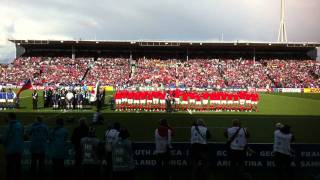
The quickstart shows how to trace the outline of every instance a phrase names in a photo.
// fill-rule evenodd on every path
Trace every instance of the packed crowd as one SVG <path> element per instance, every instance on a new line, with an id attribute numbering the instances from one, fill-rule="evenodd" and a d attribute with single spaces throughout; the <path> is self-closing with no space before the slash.
<path id="1" fill-rule="evenodd" d="M 274 82 L 275 86 L 280 87 L 296 88 L 311 87 L 319 87 L 320 84 L 319 77 L 315 77 L 314 78 L 313 73 L 317 73 L 317 71 L 316 67 L 319 67 L 319 63 L 310 60 L 302 61 L 298 61 L 290 60 L 286 61 L 276 60 L 264 60 L 263 63 L 265 63 L 268 70 L 268 74 L 273 82 Z"/>
<path id="2" fill-rule="evenodd" d="M 78 58 L 74 59 L 68 58 L 32 57 L 16 58 L 11 65 L 0 65 L 0 71 L 2 76 L 0 76 L 0 82 L 4 84 L 8 84 L 21 85 L 27 79 L 31 78 L 34 85 L 40 85 L 44 84 L 53 85 L 58 84 L 65 85 L 78 84 L 84 75 L 87 69 L 90 68 L 86 77 L 85 80 L 89 85 L 94 85 L 99 80 L 105 85 L 114 85 L 126 83 L 130 75 L 130 68 L 127 59 L 119 58 L 99 58 L 95 62 L 93 58 Z"/>
<path id="3" fill-rule="evenodd" d="M 134 84 L 144 85 L 153 84 L 157 84 L 161 83 L 165 85 L 171 85 L 182 84 L 188 87 L 198 87 L 202 88 L 207 87 L 225 87 L 224 79 L 220 75 L 218 67 L 219 63 L 219 60 L 197 59 L 192 59 L 183 62 L 175 59 L 169 60 L 145 59 L 139 59 L 137 65 L 137 71 L 131 81 L 133 85 Z"/>
<path id="4" fill-rule="evenodd" d="M 95 62 L 93 58 L 78 58 L 74 59 L 68 58 L 30 57 L 16 58 L 11 65 L 0 65 L 0 83 L 19 85 L 29 78 L 33 79 L 33 84 L 39 85 L 46 84 L 52 85 L 59 84 L 78 84 L 88 68 L 91 67 L 85 79 L 85 83 L 89 85 L 94 85 L 99 79 L 102 84 L 116 87 L 141 86 L 177 86 L 204 88 L 223 88 L 227 87 L 240 88 L 254 87 L 258 88 L 279 87 L 292 88 L 315 87 L 320 87 L 320 63 L 312 60 L 280 60 L 276 59 L 255 61 L 251 60 L 233 59 L 191 59 L 185 61 L 174 59 L 163 60 L 155 59 L 138 59 L 133 67 L 129 59 L 121 58 L 98 58 Z"/>

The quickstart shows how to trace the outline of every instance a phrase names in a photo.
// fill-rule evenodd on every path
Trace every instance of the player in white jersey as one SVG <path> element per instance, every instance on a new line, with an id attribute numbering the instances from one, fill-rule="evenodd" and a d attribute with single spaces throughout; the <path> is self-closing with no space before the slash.
<path id="1" fill-rule="evenodd" d="M 239 174 L 241 170 L 244 166 L 244 159 L 246 155 L 246 148 L 248 139 L 250 135 L 246 128 L 241 127 L 241 123 L 238 119 L 234 119 L 232 122 L 232 127 L 231 127 L 227 129 L 226 130 L 224 134 L 227 139 L 228 156 L 230 160 L 231 164 L 232 172 L 233 170 L 232 176 L 237 177 L 239 177 Z"/>
<path id="2" fill-rule="evenodd" d="M 276 168 L 276 172 L 278 177 L 278 179 L 287 180 L 292 179 L 292 174 L 290 166 L 291 162 L 291 151 L 292 153 L 291 146 L 290 146 L 294 139 L 293 135 L 290 131 L 290 126 L 286 125 L 283 125 L 278 123 L 276 126 L 276 130 L 274 132 L 274 143 L 273 148 L 274 156 L 274 160 Z"/>
<path id="3" fill-rule="evenodd" d="M 207 179 L 208 159 L 208 146 L 207 142 L 211 137 L 210 131 L 208 129 L 205 125 L 204 121 L 202 119 L 198 119 L 191 128 L 191 154 L 192 160 L 191 164 L 192 168 L 192 179 Z"/>

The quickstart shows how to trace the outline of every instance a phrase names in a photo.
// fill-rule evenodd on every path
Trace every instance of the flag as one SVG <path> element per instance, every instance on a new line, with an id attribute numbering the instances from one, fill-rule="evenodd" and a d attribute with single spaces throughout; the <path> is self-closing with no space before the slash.
<path id="1" fill-rule="evenodd" d="M 28 79 L 19 91 L 18 90 L 17 97 L 19 97 L 20 93 L 25 90 L 30 89 L 32 88 L 32 84 L 30 79 Z"/>
<path id="2" fill-rule="evenodd" d="M 98 92 L 100 87 L 100 81 L 98 81 L 95 86 L 95 87 L 91 92 L 90 102 L 95 102 L 97 99 Z"/>

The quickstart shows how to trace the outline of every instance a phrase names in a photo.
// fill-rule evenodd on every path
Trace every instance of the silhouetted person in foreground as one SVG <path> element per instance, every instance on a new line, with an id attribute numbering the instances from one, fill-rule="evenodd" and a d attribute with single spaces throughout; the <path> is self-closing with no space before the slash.
<path id="1" fill-rule="evenodd" d="M 5 130 L 3 141 L 5 152 L 7 167 L 7 180 L 20 180 L 21 178 L 21 159 L 23 151 L 23 145 L 24 141 L 23 136 L 24 132 L 23 127 L 20 122 L 16 119 L 16 115 L 13 113 L 9 113 L 8 116 L 8 121 L 9 119 L 8 125 Z"/>
<path id="2" fill-rule="evenodd" d="M 171 142 L 172 137 L 173 133 L 173 129 L 168 125 L 168 123 L 166 119 L 161 119 L 158 128 L 156 128 L 154 136 L 155 140 L 155 150 L 157 163 L 156 165 L 157 173 L 156 175 L 157 179 L 161 180 L 165 180 L 169 179 L 169 170 L 170 150 L 172 149 Z"/>
<path id="3" fill-rule="evenodd" d="M 79 171 L 81 170 L 82 158 L 81 144 L 80 142 L 83 137 L 87 137 L 88 135 L 89 128 L 87 124 L 86 123 L 86 119 L 84 118 L 80 118 L 79 121 L 79 126 L 74 129 L 71 139 L 73 146 L 74 144 L 75 156 L 75 173 L 74 173 L 76 177 L 74 178 L 76 179 L 80 178 L 80 176 Z"/>
<path id="4" fill-rule="evenodd" d="M 224 134 L 227 139 L 227 144 L 228 158 L 230 159 L 231 165 L 231 175 L 232 179 L 239 179 L 239 177 L 241 177 L 244 172 L 244 161 L 246 156 L 247 146 L 247 141 L 250 136 L 248 130 L 247 132 L 246 128 L 241 127 L 241 123 L 238 119 L 234 119 L 232 122 L 232 127 L 231 127 L 227 129 L 226 130 Z"/>
<path id="5" fill-rule="evenodd" d="M 119 134 L 119 138 L 112 145 L 112 153 L 113 179 L 121 179 L 130 180 L 134 179 L 134 173 L 133 173 L 135 166 L 133 158 L 133 154 L 132 145 L 131 141 L 128 139 L 130 135 L 127 129 L 121 129 Z"/>
<path id="6" fill-rule="evenodd" d="M 81 179 L 85 180 L 89 180 L 93 179 L 95 180 L 99 180 L 100 176 L 100 169 L 101 165 L 102 155 L 104 152 L 104 147 L 100 140 L 96 137 L 95 131 L 95 127 L 90 127 L 87 136 L 82 138 L 81 140 L 82 160 L 82 169 L 81 171 L 83 175 Z"/>
<path id="7" fill-rule="evenodd" d="M 47 143 L 48 141 L 49 133 L 47 125 L 43 123 L 43 119 L 41 117 L 37 117 L 35 123 L 33 123 L 27 133 L 30 137 L 31 139 L 31 143 L 30 150 L 32 159 L 31 160 L 31 171 L 33 178 L 43 179 L 45 170 L 45 155 Z"/>
<path id="8" fill-rule="evenodd" d="M 192 168 L 192 179 L 194 180 L 198 179 L 200 180 L 204 180 L 208 178 L 207 176 L 208 172 L 208 147 L 207 140 L 211 138 L 211 136 L 210 132 L 202 119 L 197 119 L 191 129 L 191 148 Z"/>
<path id="9" fill-rule="evenodd" d="M 289 180 L 293 179 L 293 177 L 290 164 L 291 164 L 292 159 L 291 155 L 291 148 L 290 146 L 294 139 L 294 137 L 292 133 L 291 134 L 291 129 L 289 125 L 284 125 L 277 123 L 277 128 L 274 132 L 274 143 L 273 148 L 275 165 L 277 177 L 278 180 Z"/>
<path id="10" fill-rule="evenodd" d="M 56 127 L 51 131 L 50 136 L 50 145 L 49 147 L 51 152 L 52 164 L 53 172 L 53 176 L 55 180 L 59 180 L 63 179 L 64 175 L 64 160 L 67 153 L 66 145 L 66 141 L 68 137 L 68 133 L 67 129 L 63 127 L 63 119 L 59 117 L 56 121 Z"/>

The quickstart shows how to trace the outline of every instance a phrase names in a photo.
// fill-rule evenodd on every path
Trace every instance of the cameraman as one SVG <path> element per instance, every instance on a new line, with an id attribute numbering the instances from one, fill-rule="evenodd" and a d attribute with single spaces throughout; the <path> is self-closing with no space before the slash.
<path id="1" fill-rule="evenodd" d="M 291 127 L 288 125 L 283 125 L 277 122 L 276 129 L 274 132 L 274 143 L 273 148 L 275 165 L 276 169 L 277 178 L 283 180 L 288 180 L 293 178 L 290 166 L 291 162 L 291 149 L 290 144 L 294 141 L 294 137 L 292 133 L 291 132 Z"/>
<path id="2" fill-rule="evenodd" d="M 199 179 L 203 180 L 207 179 L 208 156 L 208 146 L 207 142 L 211 137 L 210 131 L 208 129 L 205 125 L 204 121 L 201 119 L 197 119 L 194 123 L 194 124 L 191 128 L 191 143 L 192 171 L 192 179 Z"/>
<path id="3" fill-rule="evenodd" d="M 173 129 L 169 126 L 167 120 L 165 119 L 161 119 L 159 125 L 159 126 L 155 131 L 155 151 L 157 162 L 157 178 L 161 180 L 164 180 L 169 179 L 169 175 L 168 170 L 170 155 L 170 150 L 172 149 L 171 142 L 172 137 L 173 133 Z"/>

